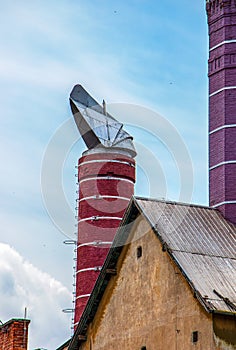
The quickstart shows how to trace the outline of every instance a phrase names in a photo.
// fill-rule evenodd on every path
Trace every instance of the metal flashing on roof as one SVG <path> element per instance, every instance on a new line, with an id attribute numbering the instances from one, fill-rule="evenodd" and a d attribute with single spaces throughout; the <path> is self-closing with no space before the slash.
<path id="1" fill-rule="evenodd" d="M 140 201 L 156 202 L 175 205 L 181 206 L 196 207 L 201 208 L 205 208 L 210 210 L 214 210 L 214 208 L 205 205 L 193 203 L 181 202 L 170 200 L 163 198 L 158 198 L 158 197 L 153 198 L 149 197 L 137 196 L 135 195 L 134 197 L 136 201 L 142 200 Z"/>

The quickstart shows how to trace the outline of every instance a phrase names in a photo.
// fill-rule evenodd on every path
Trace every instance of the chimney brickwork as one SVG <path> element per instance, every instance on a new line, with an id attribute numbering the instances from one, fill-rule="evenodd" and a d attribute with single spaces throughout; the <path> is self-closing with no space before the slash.
<path id="1" fill-rule="evenodd" d="M 13 319 L 5 323 L 0 326 L 0 350 L 27 350 L 28 344 L 28 328 L 30 321 L 26 319 Z"/>
<path id="2" fill-rule="evenodd" d="M 76 285 L 75 315 L 74 324 L 76 327 L 89 298 L 114 237 L 130 199 L 134 193 L 135 173 L 135 162 L 133 158 L 117 153 L 104 152 L 84 155 L 80 158 L 78 166 L 79 191 L 78 202 L 78 231 L 77 254 Z"/>
<path id="3" fill-rule="evenodd" d="M 208 18 L 209 34 L 209 64 L 208 68 L 209 84 L 209 192 L 210 206 L 214 207 L 220 210 L 225 218 L 236 224 L 236 4 L 235 0 L 208 0 L 206 6 Z"/>

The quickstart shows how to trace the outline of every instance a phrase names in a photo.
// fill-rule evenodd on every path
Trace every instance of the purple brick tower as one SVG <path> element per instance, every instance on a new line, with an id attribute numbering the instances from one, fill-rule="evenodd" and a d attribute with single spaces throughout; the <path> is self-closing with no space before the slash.
<path id="1" fill-rule="evenodd" d="M 208 0 L 206 6 L 208 18 L 209 32 L 209 66 L 208 70 L 209 80 L 209 187 L 210 206 L 219 209 L 226 219 L 236 224 L 236 0 Z"/>

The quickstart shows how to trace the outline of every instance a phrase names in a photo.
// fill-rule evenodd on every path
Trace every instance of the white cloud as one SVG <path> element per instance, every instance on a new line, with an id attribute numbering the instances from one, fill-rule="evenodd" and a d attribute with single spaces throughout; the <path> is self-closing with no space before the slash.
<path id="1" fill-rule="evenodd" d="M 27 307 L 28 313 L 27 317 L 31 320 L 29 331 L 29 349 L 44 347 L 42 348 L 52 349 L 58 346 L 71 336 L 69 331 L 70 325 L 70 319 L 62 311 L 65 305 L 69 305 L 71 298 L 71 294 L 63 285 L 48 274 L 41 271 L 31 264 L 23 259 L 19 253 L 8 245 L 0 243 L 0 300 L 1 320 L 4 322 L 11 318 L 22 318 L 24 314 L 24 308 Z"/>

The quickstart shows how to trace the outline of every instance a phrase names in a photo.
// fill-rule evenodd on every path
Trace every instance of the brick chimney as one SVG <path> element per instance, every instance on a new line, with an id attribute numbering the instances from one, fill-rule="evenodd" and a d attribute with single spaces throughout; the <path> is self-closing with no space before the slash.
<path id="1" fill-rule="evenodd" d="M 207 0 L 206 7 L 208 17 L 209 35 L 209 66 L 208 70 L 209 82 L 209 192 L 210 206 L 219 209 L 226 219 L 236 224 L 236 4 L 234 0 Z"/>
<path id="2" fill-rule="evenodd" d="M 1 325 L 0 326 L 0 349 L 3 350 L 27 350 L 28 342 L 28 328 L 30 321 L 26 319 L 12 319 L 7 322 Z"/>
<path id="3" fill-rule="evenodd" d="M 75 316 L 75 327 L 76 327 L 88 300 L 95 283 L 113 240 L 118 227 L 131 197 L 134 193 L 135 173 L 135 162 L 133 158 L 117 153 L 94 153 L 90 154 L 88 151 L 79 159 L 78 170 L 79 187 L 78 208 L 78 231 L 77 254 L 76 285 Z"/>
<path id="4" fill-rule="evenodd" d="M 116 232 L 130 199 L 134 192 L 135 176 L 135 161 L 136 151 L 133 142 L 133 137 L 125 131 L 122 123 L 121 123 L 108 113 L 105 101 L 101 105 L 79 84 L 75 85 L 70 95 L 70 102 L 71 108 L 77 128 L 87 147 L 87 149 L 79 160 L 78 167 L 78 182 L 79 186 L 77 203 L 78 217 L 77 262 L 75 274 L 76 280 L 74 327 L 76 327 L 90 296 Z"/>

